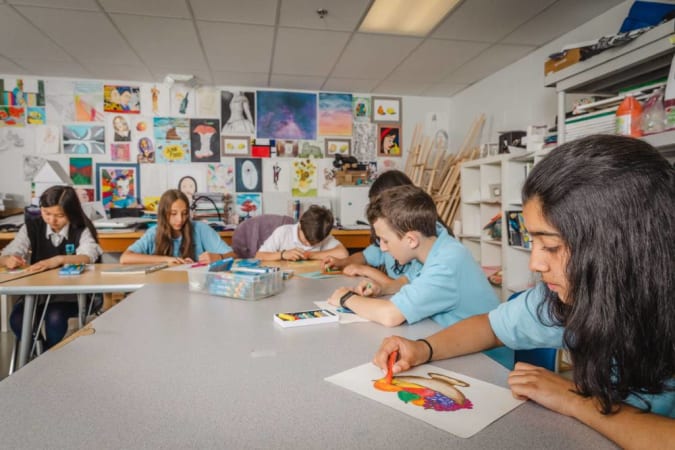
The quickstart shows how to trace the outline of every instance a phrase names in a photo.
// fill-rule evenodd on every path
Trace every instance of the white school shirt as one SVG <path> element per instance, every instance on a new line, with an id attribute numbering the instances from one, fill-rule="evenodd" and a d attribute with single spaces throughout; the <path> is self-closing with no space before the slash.
<path id="1" fill-rule="evenodd" d="M 31 249 L 31 245 L 26 226 L 24 224 L 19 230 L 14 238 L 2 251 L 1 256 L 14 255 L 27 259 Z M 95 263 L 102 254 L 102 250 L 99 245 L 93 237 L 89 229 L 85 227 L 82 232 L 76 251 L 76 255 L 85 255 L 89 257 L 91 263 Z M 69 224 L 65 225 L 58 233 L 53 231 L 49 224 L 46 224 L 46 236 L 56 248 L 68 236 L 69 228 Z"/>
<path id="2" fill-rule="evenodd" d="M 289 250 L 299 248 L 303 250 L 312 252 L 329 250 L 341 244 L 336 238 L 329 234 L 323 241 L 313 246 L 307 246 L 300 242 L 298 235 L 299 223 L 293 224 L 282 225 L 276 228 L 272 234 L 268 237 L 259 249 L 259 251 L 266 252 L 275 252 L 283 250 Z"/>

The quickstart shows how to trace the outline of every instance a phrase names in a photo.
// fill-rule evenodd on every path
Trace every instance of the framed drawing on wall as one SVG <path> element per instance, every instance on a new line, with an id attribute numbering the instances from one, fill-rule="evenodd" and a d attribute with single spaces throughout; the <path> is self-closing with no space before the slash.
<path id="1" fill-rule="evenodd" d="M 249 156 L 250 152 L 249 148 L 250 146 L 250 137 L 246 136 L 245 137 L 239 136 L 222 136 L 221 152 L 222 156 Z"/>
<path id="2" fill-rule="evenodd" d="M 351 152 L 351 139 L 337 138 L 325 138 L 325 157 L 331 157 L 336 154 L 345 155 L 349 155 Z"/>
<path id="3" fill-rule="evenodd" d="M 401 150 L 401 128 L 400 124 L 380 124 L 378 127 L 378 157 L 400 157 L 402 153 Z"/>
<path id="4" fill-rule="evenodd" d="M 372 121 L 377 123 L 386 122 L 400 122 L 402 117 L 401 97 L 372 97 Z"/>
<path id="5" fill-rule="evenodd" d="M 140 196 L 139 188 L 140 184 L 140 173 L 138 164 L 120 163 L 115 164 L 96 163 L 96 198 L 101 201 L 106 209 L 115 208 L 126 208 L 137 207 Z"/>

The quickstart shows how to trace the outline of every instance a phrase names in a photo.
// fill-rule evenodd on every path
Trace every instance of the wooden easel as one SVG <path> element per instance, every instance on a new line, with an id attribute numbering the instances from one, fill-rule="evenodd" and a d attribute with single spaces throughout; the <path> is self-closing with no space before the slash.
<path id="1" fill-rule="evenodd" d="M 473 122 L 457 154 L 446 155 L 443 151 L 432 155 L 432 139 L 422 133 L 422 124 L 417 124 L 414 130 L 410 149 L 410 153 L 406 162 L 405 172 L 411 179 L 415 185 L 420 187 L 430 194 L 435 201 L 439 216 L 446 225 L 452 223 L 457 212 L 460 201 L 460 164 L 465 161 L 474 159 L 479 155 L 478 142 L 485 119 L 484 114 L 480 114 Z"/>

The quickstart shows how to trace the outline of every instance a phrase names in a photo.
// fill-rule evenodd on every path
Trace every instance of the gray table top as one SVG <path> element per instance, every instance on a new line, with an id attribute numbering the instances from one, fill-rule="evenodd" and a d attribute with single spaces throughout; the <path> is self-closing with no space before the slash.
<path id="1" fill-rule="evenodd" d="M 335 287 L 356 283 L 341 276 L 326 280 L 309 280 L 296 277 L 286 282 L 284 292 L 272 298 L 248 302 L 189 292 L 186 284 L 146 285 L 92 323 L 96 334 L 81 337 L 58 350 L 43 355 L 0 383 L 0 441 L 4 448 L 406 448 L 431 447 L 480 449 L 531 448 L 563 449 L 588 448 L 615 448 L 610 442 L 586 426 L 528 401 L 468 440 L 459 438 L 325 381 L 325 377 L 370 361 L 381 340 L 392 333 L 412 338 L 424 337 L 440 329 L 433 321 L 390 329 L 372 323 L 330 324 L 284 329 L 273 323 L 273 313 L 311 308 L 314 300 L 324 300 Z M 507 370 L 482 354 L 435 362 L 435 365 L 506 387 Z"/>

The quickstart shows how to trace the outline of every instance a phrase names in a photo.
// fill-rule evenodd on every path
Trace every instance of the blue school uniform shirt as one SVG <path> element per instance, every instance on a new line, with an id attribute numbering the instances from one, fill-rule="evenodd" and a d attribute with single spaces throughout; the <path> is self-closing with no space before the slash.
<path id="1" fill-rule="evenodd" d="M 195 248 L 195 258 L 205 252 L 224 254 L 233 251 L 210 226 L 202 222 L 192 222 L 193 230 L 193 241 Z M 157 228 L 153 227 L 147 230 L 142 237 L 132 244 L 128 249 L 135 253 L 147 254 L 151 255 L 155 253 L 155 243 Z M 180 245 L 182 241 L 182 236 L 173 240 L 173 257 L 180 257 Z"/>
<path id="2" fill-rule="evenodd" d="M 546 325 L 551 323 L 548 308 L 542 308 L 542 320 L 538 319 L 537 306 L 545 300 L 545 286 L 541 283 L 535 287 L 524 292 L 516 298 L 506 303 L 501 304 L 498 308 L 490 312 L 488 316 L 492 329 L 496 336 L 503 344 L 512 349 L 553 348 L 563 348 L 563 341 L 564 327 Z M 668 417 L 675 418 L 675 392 L 671 391 L 656 395 L 640 394 L 647 400 L 651 402 L 651 412 Z M 645 403 L 631 394 L 624 402 L 639 408 L 643 408 Z M 675 387 L 675 377 L 667 383 L 671 388 Z"/>
<path id="3" fill-rule="evenodd" d="M 410 325 L 428 317 L 443 326 L 448 326 L 473 315 L 486 313 L 498 306 L 499 302 L 483 271 L 475 261 L 469 251 L 443 228 L 433 245 L 418 276 L 399 290 L 391 299 Z"/>
<path id="4" fill-rule="evenodd" d="M 362 253 L 367 264 L 373 267 L 379 267 L 384 266 L 387 274 L 390 278 L 395 279 L 405 275 L 409 282 L 416 278 L 422 270 L 423 264 L 415 258 L 404 265 L 399 265 L 393 257 L 388 253 L 381 250 L 379 246 L 372 244 L 365 248 Z M 443 224 L 437 221 L 436 224 L 436 236 L 439 236 L 442 232 L 447 230 Z"/>

